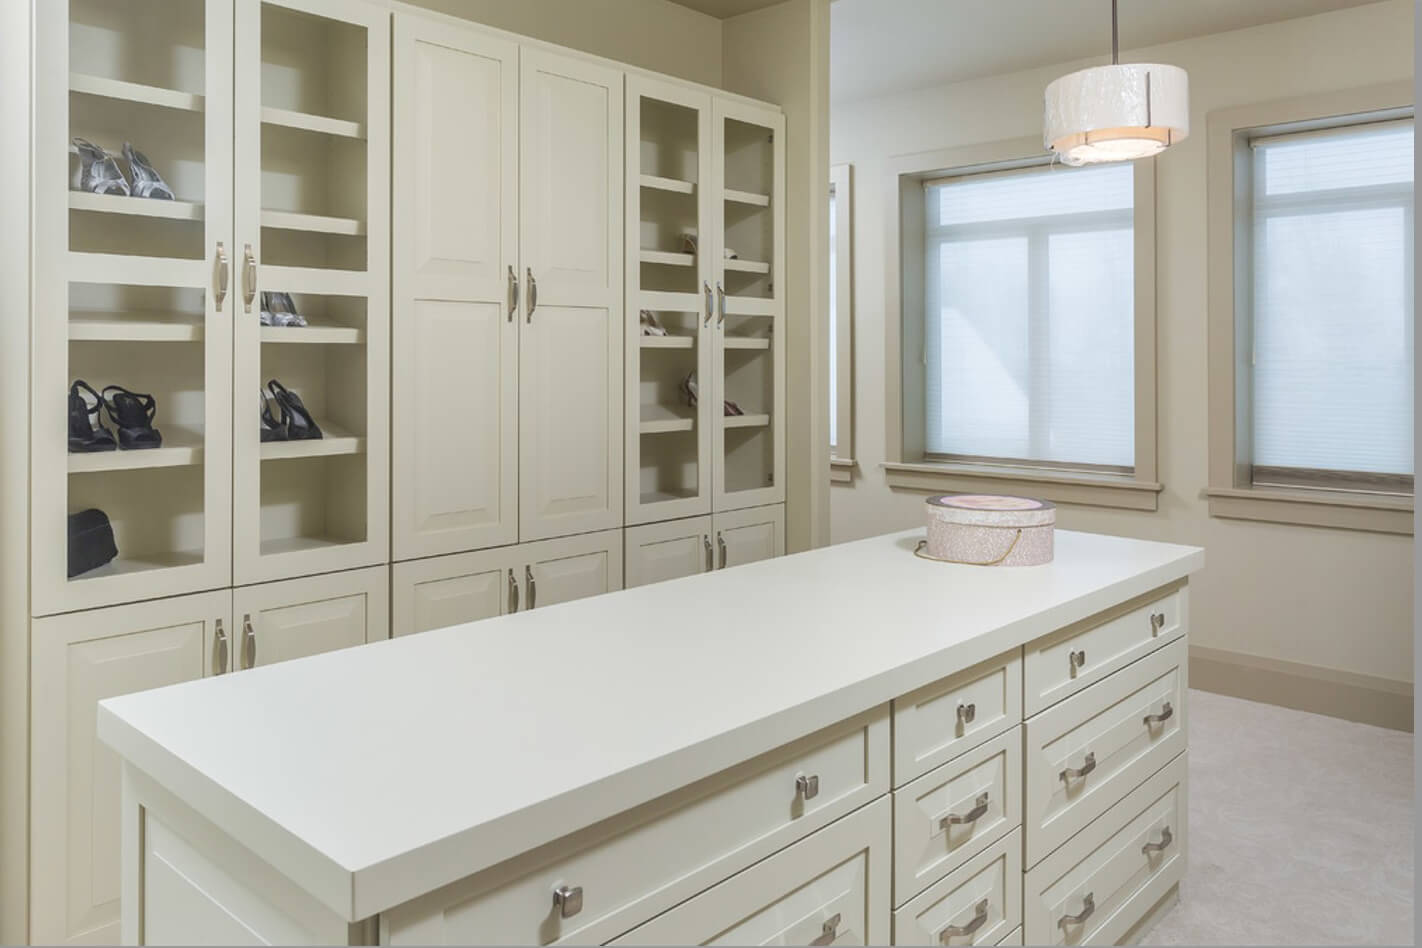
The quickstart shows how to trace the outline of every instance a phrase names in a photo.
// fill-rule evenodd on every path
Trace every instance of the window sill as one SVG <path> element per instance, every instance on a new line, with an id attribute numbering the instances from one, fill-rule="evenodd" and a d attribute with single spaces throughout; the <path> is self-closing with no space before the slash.
<path id="1" fill-rule="evenodd" d="M 1125 475 L 1109 475 L 1015 467 L 935 462 L 888 462 L 883 465 L 890 487 L 931 492 L 980 492 L 1014 494 L 1029 494 L 1057 503 L 1062 503 L 1150 511 L 1158 510 L 1158 496 L 1164 487 L 1159 483 L 1139 481 Z"/>
<path id="2" fill-rule="evenodd" d="M 1408 496 L 1325 490 L 1240 487 L 1208 488 L 1201 493 L 1208 501 L 1210 515 L 1216 517 L 1409 535 L 1413 533 L 1414 499 Z"/>
<path id="3" fill-rule="evenodd" d="M 830 483 L 851 483 L 853 479 L 853 472 L 858 463 L 851 458 L 849 459 L 830 457 Z"/>

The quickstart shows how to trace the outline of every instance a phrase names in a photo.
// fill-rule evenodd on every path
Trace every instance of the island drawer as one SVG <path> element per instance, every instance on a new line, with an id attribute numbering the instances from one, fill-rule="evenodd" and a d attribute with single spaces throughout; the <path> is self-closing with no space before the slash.
<path id="1" fill-rule="evenodd" d="M 969 860 L 956 870 L 894 912 L 894 945 L 994 945 L 1022 923 L 1022 902 L 1021 830 L 1017 829 Z"/>
<path id="2" fill-rule="evenodd" d="M 1023 930 L 1020 925 L 1010 933 L 1002 940 L 998 942 L 998 946 L 1024 946 Z"/>
<path id="3" fill-rule="evenodd" d="M 885 796 L 884 834 L 888 835 L 888 708 L 883 706 L 795 742 L 381 914 L 383 941 L 390 944 L 547 944 L 559 942 L 598 943 L 610 939 L 879 797 Z"/>
<path id="4" fill-rule="evenodd" d="M 1026 862 L 1032 866 L 1113 805 L 1186 747 L 1187 644 L 1182 639 L 1131 665 L 1098 684 L 1028 720 L 1025 726 L 1026 794 L 1024 824 L 1027 832 Z"/>
<path id="5" fill-rule="evenodd" d="M 890 800 L 884 797 L 612 941 L 611 945 L 762 945 L 866 945 L 889 943 L 889 898 Z"/>
<path id="6" fill-rule="evenodd" d="M 1022 718 L 1022 681 L 1020 649 L 1014 649 L 897 698 L 893 702 L 893 782 L 896 787 L 907 783 L 964 752 L 1018 724 Z"/>
<path id="7" fill-rule="evenodd" d="M 1183 876 L 1186 862 L 1187 755 L 1181 754 L 1135 790 L 1124 801 L 1025 874 L 1024 936 L 1027 944 L 1117 944 Z"/>
<path id="8" fill-rule="evenodd" d="M 1030 717 L 1109 675 L 1184 634 L 1188 626 L 1188 599 L 1186 587 L 1180 585 L 1148 594 L 1050 634 L 1026 645 L 1023 661 L 1024 685 L 1024 714 Z"/>
<path id="9" fill-rule="evenodd" d="M 895 842 L 894 903 L 898 906 L 956 868 L 984 846 L 1021 824 L 1022 728 L 1015 727 L 894 791 L 894 830 Z"/>

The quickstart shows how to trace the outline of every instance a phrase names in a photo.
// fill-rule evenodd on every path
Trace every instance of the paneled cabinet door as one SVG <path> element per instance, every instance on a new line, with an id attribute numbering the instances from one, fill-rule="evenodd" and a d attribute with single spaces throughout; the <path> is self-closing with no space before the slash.
<path id="1" fill-rule="evenodd" d="M 625 535 L 625 584 L 627 588 L 698 574 L 714 569 L 714 551 L 712 541 L 712 517 L 694 517 L 626 529 Z"/>
<path id="2" fill-rule="evenodd" d="M 525 544 L 518 548 L 517 555 L 522 567 L 522 610 L 527 610 L 602 594 L 623 588 L 623 530 L 611 530 L 598 533 Z"/>
<path id="3" fill-rule="evenodd" d="M 519 466 L 520 539 L 533 540 L 612 528 L 623 523 L 623 75 L 619 71 L 531 47 L 521 49 L 520 252 L 524 282 L 520 293 Z"/>
<path id="4" fill-rule="evenodd" d="M 715 514 L 713 518 L 718 568 L 736 566 L 784 555 L 784 505 L 771 505 L 761 507 Z"/>
<path id="5" fill-rule="evenodd" d="M 494 617 L 516 611 L 520 604 L 521 589 L 513 567 L 514 554 L 509 548 L 397 563 L 392 566 L 392 635 L 401 636 Z"/>
<path id="6" fill-rule="evenodd" d="M 393 417 L 393 549 L 396 560 L 507 545 L 518 541 L 518 299 L 522 278 L 518 273 L 518 45 L 503 39 L 401 13 L 394 17 L 394 118 Z"/>
<path id="7" fill-rule="evenodd" d="M 384 566 L 241 588 L 232 591 L 233 615 L 238 627 L 232 669 L 241 670 L 354 646 L 389 637 L 388 568 Z"/>
<path id="8" fill-rule="evenodd" d="M 36 697 L 31 724 L 31 939 L 35 944 L 117 943 L 120 936 L 120 769 L 118 756 L 96 738 L 98 700 L 199 678 L 222 670 L 228 650 L 220 641 L 229 634 L 231 593 L 223 591 L 52 617 L 33 621 L 32 689 Z"/>

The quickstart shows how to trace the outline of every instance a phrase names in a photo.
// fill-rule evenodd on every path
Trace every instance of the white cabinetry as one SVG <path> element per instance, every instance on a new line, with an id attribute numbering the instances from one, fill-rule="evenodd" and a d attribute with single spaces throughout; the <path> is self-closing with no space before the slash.
<path id="1" fill-rule="evenodd" d="M 626 584 L 628 588 L 784 555 L 784 509 L 781 504 L 762 507 L 632 527 L 626 529 Z"/>
<path id="2" fill-rule="evenodd" d="M 240 623 L 235 667 L 250 668 L 358 645 L 389 637 L 389 567 L 378 567 L 235 589 L 232 595 L 234 618 Z"/>

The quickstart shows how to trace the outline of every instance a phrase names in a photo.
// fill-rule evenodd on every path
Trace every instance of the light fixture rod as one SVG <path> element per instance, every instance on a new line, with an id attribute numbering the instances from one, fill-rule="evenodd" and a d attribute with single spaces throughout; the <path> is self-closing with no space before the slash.
<path id="1" fill-rule="evenodd" d="M 1112 0 L 1112 64 L 1116 66 L 1119 62 L 1118 16 L 1118 0 Z"/>

